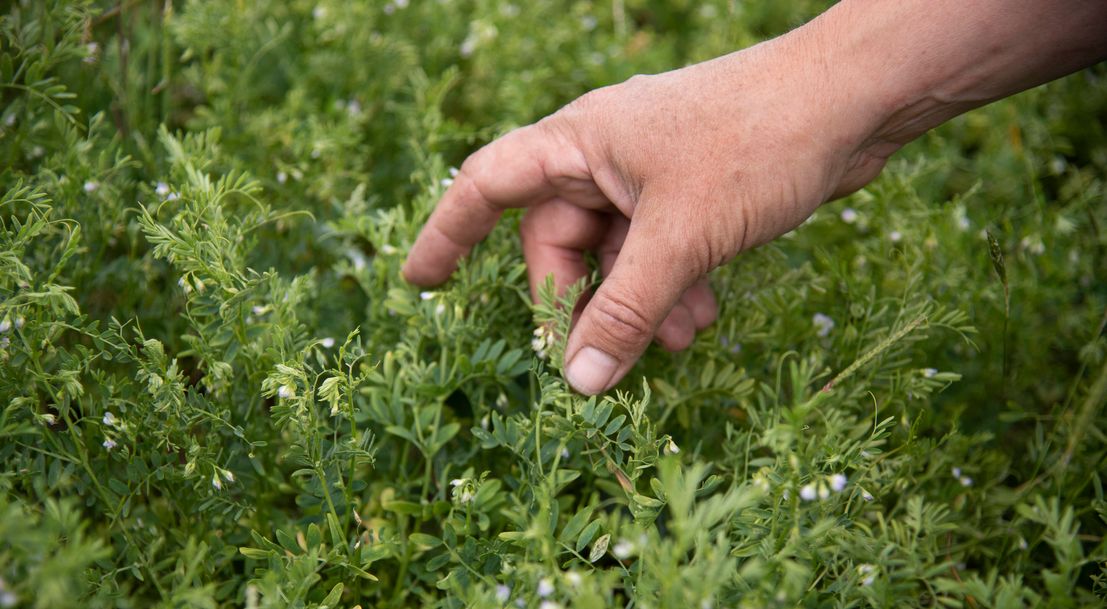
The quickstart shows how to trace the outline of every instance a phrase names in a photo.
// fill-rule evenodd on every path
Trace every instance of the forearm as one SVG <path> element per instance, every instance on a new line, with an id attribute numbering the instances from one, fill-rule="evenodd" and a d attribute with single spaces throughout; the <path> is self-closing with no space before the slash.
<path id="1" fill-rule="evenodd" d="M 1076 71 L 1107 58 L 1107 1 L 1097 0 L 845 0 L 809 24 L 810 33 L 825 51 L 832 86 L 847 92 L 849 108 L 872 123 L 863 128 L 871 133 L 865 144 L 877 155 L 886 155 L 939 124 L 970 109 Z"/>

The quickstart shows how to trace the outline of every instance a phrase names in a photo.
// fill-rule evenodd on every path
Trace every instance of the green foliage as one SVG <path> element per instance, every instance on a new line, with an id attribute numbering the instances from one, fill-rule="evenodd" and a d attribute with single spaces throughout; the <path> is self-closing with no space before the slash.
<path id="1" fill-rule="evenodd" d="M 535 120 L 590 88 L 716 55 L 786 30 L 820 10 L 816 2 L 534 2 L 123 2 L 19 0 L 0 14 L 0 545 L 0 606 L 63 607 L 611 607 L 1078 607 L 1107 601 L 1107 504 L 1102 493 L 1107 389 L 1107 151 L 1101 118 L 1107 111 L 1107 75 L 1101 67 L 971 113 L 914 143 L 869 189 L 818 211 L 803 227 L 713 274 L 721 316 L 684 354 L 652 350 L 611 396 L 585 399 L 570 393 L 558 373 L 569 316 L 547 289 L 532 308 L 511 214 L 443 288 L 422 293 L 399 278 L 404 253 L 465 153 L 507 128 Z"/>

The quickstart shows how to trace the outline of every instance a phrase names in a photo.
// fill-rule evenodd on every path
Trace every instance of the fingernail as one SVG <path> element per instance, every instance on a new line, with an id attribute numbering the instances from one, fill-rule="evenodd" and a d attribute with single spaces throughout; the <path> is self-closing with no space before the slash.
<path id="1" fill-rule="evenodd" d="M 593 347 L 583 347 L 574 357 L 567 367 L 565 373 L 569 384 L 578 392 L 588 395 L 595 395 L 605 390 L 612 379 L 618 366 L 618 360 L 608 354 Z"/>

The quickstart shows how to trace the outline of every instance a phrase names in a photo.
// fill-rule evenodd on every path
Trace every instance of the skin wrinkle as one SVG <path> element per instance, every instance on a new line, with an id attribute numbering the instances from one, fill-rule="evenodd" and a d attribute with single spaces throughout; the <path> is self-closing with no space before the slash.
<path id="1" fill-rule="evenodd" d="M 621 349 L 610 349 L 613 346 L 620 347 L 631 346 L 643 337 L 651 337 L 655 329 L 652 323 L 641 313 L 636 305 L 642 299 L 626 299 L 620 294 L 606 294 L 602 297 L 594 297 L 590 305 L 598 318 L 595 331 L 604 336 L 595 342 L 618 353 Z"/>

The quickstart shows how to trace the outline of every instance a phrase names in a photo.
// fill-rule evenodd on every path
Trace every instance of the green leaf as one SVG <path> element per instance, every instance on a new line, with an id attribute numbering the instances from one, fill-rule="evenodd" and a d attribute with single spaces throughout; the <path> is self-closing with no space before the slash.
<path id="1" fill-rule="evenodd" d="M 340 582 L 335 585 L 323 600 L 319 609 L 329 609 L 336 606 L 340 602 L 342 593 L 344 589 L 344 585 Z"/>
<path id="2" fill-rule="evenodd" d="M 562 530 L 559 539 L 566 542 L 577 538 L 580 533 L 588 522 L 592 512 L 592 508 L 587 508 L 578 512 L 571 517 Z"/>
<path id="3" fill-rule="evenodd" d="M 240 547 L 239 550 L 241 554 L 249 558 L 257 560 L 266 560 L 273 555 L 271 551 L 248 547 Z"/>
<path id="4" fill-rule="evenodd" d="M 579 554 L 592 540 L 600 529 L 602 525 L 598 519 L 589 523 L 581 532 L 576 542 L 575 549 Z"/>
<path id="5" fill-rule="evenodd" d="M 594 563 L 600 559 L 606 554 L 610 540 L 610 534 L 605 534 L 599 538 L 594 545 L 589 555 L 589 561 Z"/>
<path id="6" fill-rule="evenodd" d="M 408 537 L 409 541 L 418 546 L 422 546 L 425 549 L 431 549 L 440 545 L 443 542 L 438 538 L 429 534 L 419 533 L 411 533 Z"/>

